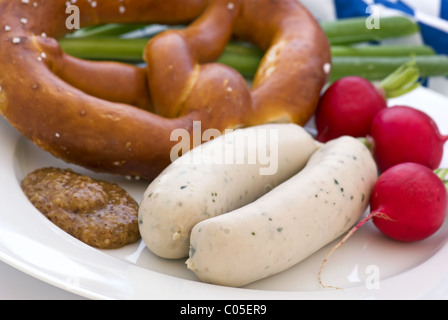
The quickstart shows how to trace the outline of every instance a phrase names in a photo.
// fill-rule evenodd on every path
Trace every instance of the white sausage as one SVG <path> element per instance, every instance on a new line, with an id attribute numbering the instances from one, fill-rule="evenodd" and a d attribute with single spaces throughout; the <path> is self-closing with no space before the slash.
<path id="1" fill-rule="evenodd" d="M 189 238 L 191 230 L 195 224 L 203 220 L 234 210 L 255 200 L 302 169 L 311 156 L 321 145 L 301 127 L 293 124 L 270 124 L 255 127 L 235 130 L 199 146 L 176 160 L 149 185 L 143 197 L 139 212 L 139 223 L 141 236 L 148 248 L 159 257 L 174 259 L 187 257 L 189 250 Z M 267 160 L 266 154 L 270 155 L 269 164 Z M 223 159 L 220 164 L 217 158 Z"/>
<path id="2" fill-rule="evenodd" d="M 186 262 L 188 267 L 204 282 L 235 287 L 239 287 L 288 269 L 338 237 L 352 227 L 366 209 L 373 186 L 377 179 L 377 168 L 369 150 L 355 138 L 343 137 L 327 143 L 312 156 L 307 165 L 302 171 L 253 203 L 221 216 L 206 220 L 196 225 L 192 230 L 190 257 Z"/>

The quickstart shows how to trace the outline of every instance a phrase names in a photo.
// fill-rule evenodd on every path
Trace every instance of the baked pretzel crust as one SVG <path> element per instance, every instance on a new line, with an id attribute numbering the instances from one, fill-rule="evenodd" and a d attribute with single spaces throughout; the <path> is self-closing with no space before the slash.
<path id="1" fill-rule="evenodd" d="M 327 66 L 331 61 L 329 42 L 318 23 L 297 0 L 169 0 L 117 0 L 105 1 L 79 0 L 75 3 L 80 9 L 81 26 L 109 23 L 144 23 L 187 24 L 186 29 L 164 32 L 149 41 L 144 54 L 148 67 L 137 67 L 123 63 L 85 61 L 69 56 L 61 50 L 56 40 L 69 32 L 65 25 L 67 17 L 66 8 L 70 1 L 60 0 L 0 0 L 0 113 L 22 134 L 44 150 L 67 162 L 83 166 L 94 171 L 131 176 L 152 180 L 170 163 L 170 151 L 179 141 L 170 141 L 171 132 L 182 127 L 192 133 L 194 121 L 201 121 L 202 131 L 211 128 L 221 130 L 249 126 L 270 122 L 291 122 L 304 125 L 314 113 L 322 89 L 328 78 Z M 243 77 L 231 68 L 214 62 L 220 56 L 231 37 L 251 42 L 267 51 L 250 89 Z"/>

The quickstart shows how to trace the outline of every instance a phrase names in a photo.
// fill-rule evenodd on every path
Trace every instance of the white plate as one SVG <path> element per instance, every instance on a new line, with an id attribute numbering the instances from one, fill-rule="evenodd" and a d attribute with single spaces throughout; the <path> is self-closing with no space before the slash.
<path id="1" fill-rule="evenodd" d="M 171 261 L 157 258 L 141 242 L 118 250 L 103 251 L 92 248 L 73 238 L 52 224 L 31 205 L 21 191 L 19 183 L 23 177 L 33 169 L 49 166 L 70 167 L 76 171 L 100 178 L 117 182 L 125 188 L 139 201 L 148 183 L 131 181 L 111 176 L 94 174 L 76 166 L 68 165 L 42 151 L 20 136 L 5 120 L 0 120 L 0 143 L 2 150 L 0 161 L 0 260 L 34 277 L 63 289 L 88 298 L 101 299 L 389 299 L 448 298 L 448 228 L 447 224 L 433 236 L 422 242 L 410 244 L 397 243 L 384 237 L 369 223 L 362 228 L 341 248 L 331 257 L 324 270 L 323 279 L 326 284 L 342 287 L 342 290 L 322 289 L 317 282 L 317 274 L 321 261 L 334 243 L 324 248 L 291 269 L 243 288 L 232 288 L 210 285 L 199 282 L 191 272 L 186 269 L 183 260 Z M 422 88 L 401 98 L 390 101 L 391 104 L 406 104 L 424 110 L 436 120 L 442 133 L 448 134 L 448 101 L 444 96 Z M 448 145 L 441 165 L 448 167 Z M 372 282 L 373 271 L 379 272 L 379 282 Z"/>

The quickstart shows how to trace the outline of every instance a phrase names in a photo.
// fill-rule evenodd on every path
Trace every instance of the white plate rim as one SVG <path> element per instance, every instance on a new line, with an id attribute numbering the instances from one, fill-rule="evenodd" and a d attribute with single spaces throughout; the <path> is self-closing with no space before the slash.
<path id="1" fill-rule="evenodd" d="M 367 290 L 363 287 L 354 287 L 341 290 L 322 290 L 302 292 L 257 290 L 253 289 L 221 287 L 173 277 L 142 268 L 117 259 L 75 241 L 50 223 L 36 218 L 32 221 L 49 229 L 48 238 L 43 239 L 39 232 L 29 233 L 29 226 L 25 235 L 21 232 L 22 226 L 17 218 L 12 218 L 10 212 L 17 210 L 31 212 L 35 210 L 26 200 L 19 187 L 15 171 L 17 163 L 15 149 L 18 141 L 21 137 L 3 118 L 0 123 L 0 144 L 5 155 L 0 158 L 0 197 L 0 235 L 0 260 L 25 273 L 54 286 L 90 299 L 204 299 L 208 300 L 219 299 L 282 299 L 392 299 L 396 297 L 412 299 L 426 297 L 448 297 L 448 272 L 434 275 L 419 282 L 417 290 L 408 286 L 404 291 L 403 284 L 414 282 L 423 275 L 429 275 L 434 266 L 441 265 L 448 255 L 448 245 L 444 246 L 424 263 L 401 274 L 381 281 L 381 290 Z M 420 88 L 403 99 L 396 99 L 390 102 L 395 104 L 404 103 L 411 104 L 419 94 L 424 100 L 438 99 L 448 105 L 446 98 L 427 89 Z M 52 259 L 47 263 L 39 261 L 35 255 L 23 252 L 29 245 L 32 249 L 45 251 L 45 257 Z M 55 263 L 79 273 L 72 275 L 54 269 Z M 109 275 L 116 278 L 113 283 L 105 283 Z M 18 246 L 5 239 L 19 240 L 22 244 Z M 90 261 L 84 261 L 86 257 L 94 257 L 95 265 Z M 444 159 L 444 165 L 448 164 Z"/>

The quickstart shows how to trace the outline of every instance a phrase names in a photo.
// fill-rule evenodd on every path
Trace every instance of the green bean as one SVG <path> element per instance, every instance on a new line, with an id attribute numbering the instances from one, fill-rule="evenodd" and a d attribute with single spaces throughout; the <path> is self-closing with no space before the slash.
<path id="1" fill-rule="evenodd" d="M 406 57 L 334 57 L 331 76 L 331 81 L 333 81 L 346 76 L 353 75 L 360 76 L 372 81 L 380 81 L 384 79 L 402 65 L 415 58 L 417 66 L 422 77 L 442 76 L 448 76 L 448 56 L 444 55 L 431 55 L 429 56 L 418 56 L 414 57 L 410 56 Z"/>
<path id="2" fill-rule="evenodd" d="M 130 32 L 141 29 L 147 26 L 146 24 L 104 24 L 106 25 L 93 26 L 85 27 L 65 36 L 68 38 L 78 38 L 99 37 L 117 37 Z"/>
<path id="3" fill-rule="evenodd" d="M 448 56 L 437 55 L 430 46 L 382 45 L 367 44 L 363 45 L 353 45 L 361 42 L 378 41 L 389 38 L 400 37 L 411 35 L 419 31 L 418 25 L 411 19 L 403 17 L 388 17 L 380 19 L 380 28 L 369 30 L 366 26 L 366 17 L 360 17 L 320 23 L 332 44 L 333 67 L 331 77 L 332 81 L 348 75 L 358 75 L 373 81 L 384 79 L 400 66 L 410 59 L 410 55 L 415 55 L 420 72 L 423 77 L 448 75 Z M 61 47 L 67 53 L 80 58 L 96 60 L 112 60 L 139 63 L 143 63 L 143 51 L 149 38 L 168 28 L 182 28 L 182 26 L 172 26 L 129 24 L 110 24 L 101 26 L 84 28 L 67 37 L 60 40 Z M 234 68 L 247 78 L 253 78 L 263 56 L 262 51 L 256 47 L 243 42 L 230 42 L 218 62 L 226 64 Z M 144 36 L 131 39 L 124 39 L 134 31 Z"/>
<path id="4" fill-rule="evenodd" d="M 144 38 L 134 39 L 125 39 L 104 37 L 106 38 L 87 37 L 89 38 L 65 38 L 60 40 L 59 43 L 62 49 L 69 54 L 79 58 L 94 60 L 108 60 L 125 61 L 138 63 L 143 61 L 143 52 L 148 40 Z"/>
<path id="5" fill-rule="evenodd" d="M 435 53 L 433 49 L 429 46 L 423 45 L 374 45 L 352 46 L 344 45 L 346 46 L 336 45 L 331 46 L 332 55 L 333 57 L 346 56 L 368 56 L 377 57 L 381 56 L 388 57 L 400 56 L 409 55 L 434 55 Z"/>
<path id="6" fill-rule="evenodd" d="M 418 24 L 414 21 L 406 17 L 400 16 L 394 16 L 390 17 L 385 17 L 380 19 L 380 25 L 378 29 L 367 29 L 366 22 L 367 17 L 341 19 L 336 21 L 322 22 L 321 25 L 332 45 L 343 45 L 359 43 L 363 42 L 380 41 L 385 39 L 403 37 L 415 34 L 420 31 Z"/>

